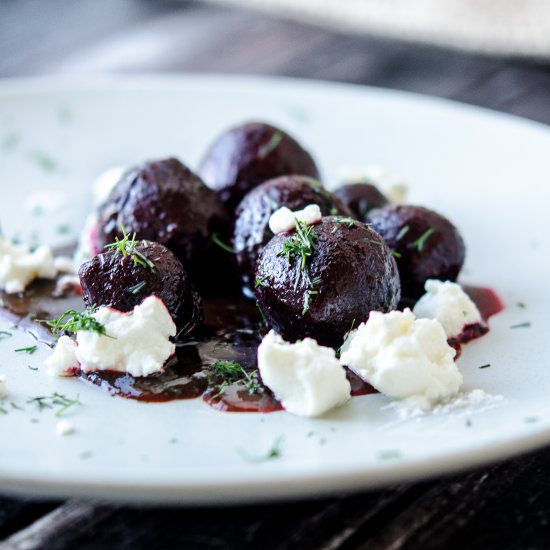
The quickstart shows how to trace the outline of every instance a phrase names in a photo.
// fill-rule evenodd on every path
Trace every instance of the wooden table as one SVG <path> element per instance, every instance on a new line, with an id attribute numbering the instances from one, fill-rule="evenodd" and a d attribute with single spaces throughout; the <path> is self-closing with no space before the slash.
<path id="1" fill-rule="evenodd" d="M 350 82 L 415 91 L 475 104 L 550 123 L 550 66 L 517 60 L 489 58 L 425 46 L 400 43 L 372 37 L 348 36 L 280 19 L 196 3 L 165 0 L 100 0 L 75 2 L 71 0 L 4 0 L 0 5 L 0 76 L 51 74 L 81 74 L 93 72 L 184 71 L 272 74 Z M 550 548 L 550 450 L 543 450 L 528 456 L 446 479 L 392 487 L 385 490 L 324 499 L 242 507 L 200 508 L 128 507 L 74 500 L 59 502 L 0 497 L 0 549 L 172 548 L 229 549 L 263 548 L 386 549 L 479 548 Z"/>

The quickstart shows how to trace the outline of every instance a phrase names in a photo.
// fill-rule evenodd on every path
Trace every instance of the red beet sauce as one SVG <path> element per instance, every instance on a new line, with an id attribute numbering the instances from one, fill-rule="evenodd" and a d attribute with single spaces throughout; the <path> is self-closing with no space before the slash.
<path id="1" fill-rule="evenodd" d="M 204 298 L 205 323 L 189 340 L 178 343 L 175 357 L 169 360 L 163 373 L 143 378 L 137 378 L 127 374 L 108 371 L 88 374 L 77 372 L 81 379 L 111 394 L 141 401 L 161 402 L 202 397 L 205 402 L 220 411 L 259 412 L 265 413 L 283 409 L 270 390 L 262 385 L 262 392 L 250 393 L 243 382 L 237 382 L 224 387 L 212 372 L 211 366 L 218 361 L 238 361 L 249 373 L 257 369 L 256 352 L 265 330 L 254 302 L 241 296 Z M 52 346 L 56 340 L 45 326 L 36 321 L 58 317 L 67 309 L 84 310 L 84 305 L 81 296 L 75 293 L 67 296 L 54 296 L 55 282 L 37 281 L 24 294 L 10 295 L 0 293 L 0 315 L 32 335 L 38 340 Z M 467 286 L 465 290 L 475 302 L 485 320 L 505 308 L 503 303 L 493 289 Z M 459 339 L 449 343 L 459 351 L 461 345 L 486 333 L 489 327 L 485 324 L 469 325 Z M 353 396 L 376 393 L 375 389 L 348 370 L 347 375 L 351 385 Z"/>

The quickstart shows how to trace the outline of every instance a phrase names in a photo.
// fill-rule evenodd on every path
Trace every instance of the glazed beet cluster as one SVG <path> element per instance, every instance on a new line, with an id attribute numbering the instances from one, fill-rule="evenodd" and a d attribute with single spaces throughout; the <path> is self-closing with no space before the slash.
<path id="1" fill-rule="evenodd" d="M 332 193 L 319 181 L 319 171 L 311 155 L 289 134 L 271 125 L 254 122 L 228 129 L 212 143 L 195 173 L 175 158 L 145 162 L 127 171 L 98 210 L 93 246 L 102 252 L 81 266 L 79 273 L 86 305 L 108 305 L 127 312 L 153 293 L 163 300 L 182 335 L 188 334 L 203 321 L 201 295 L 239 291 L 239 284 L 247 296 L 254 296 L 269 325 L 290 342 L 310 336 L 322 344 L 338 347 L 353 326 L 367 320 L 370 311 L 390 312 L 403 301 L 418 299 L 427 279 L 455 280 L 464 262 L 464 243 L 456 228 L 444 216 L 422 207 L 394 205 L 371 182 L 347 183 Z M 318 217 L 312 220 L 293 219 L 291 225 L 274 234 L 269 223 L 272 215 L 284 206 L 294 214 L 314 204 Z"/>

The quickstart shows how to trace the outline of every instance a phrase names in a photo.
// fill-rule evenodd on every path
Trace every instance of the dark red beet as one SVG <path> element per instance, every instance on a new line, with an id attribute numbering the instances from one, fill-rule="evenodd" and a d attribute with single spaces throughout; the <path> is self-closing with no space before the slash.
<path id="1" fill-rule="evenodd" d="M 222 234 L 228 230 L 228 218 L 222 203 L 214 192 L 204 185 L 203 181 L 176 159 L 171 158 L 166 160 L 147 162 L 128 171 L 114 188 L 106 202 L 100 207 L 97 240 L 98 250 L 103 250 L 105 245 L 114 241 L 115 237 L 122 237 L 121 225 L 131 234 L 135 232 L 138 239 L 156 241 L 166 246 L 176 254 L 192 277 L 199 279 L 196 273 L 200 272 L 210 263 L 205 251 L 213 251 L 217 248 L 210 246 L 212 235 L 217 232 Z"/>
<path id="2" fill-rule="evenodd" d="M 397 267 L 389 249 L 379 235 L 361 222 L 338 217 L 324 217 L 320 223 L 309 228 L 314 232 L 315 241 L 312 254 L 305 263 L 305 270 L 301 269 L 299 256 L 291 255 L 289 260 L 283 253 L 285 242 L 295 236 L 295 232 L 287 232 L 274 236 L 260 253 L 256 267 L 256 276 L 261 283 L 255 288 L 255 293 L 270 325 L 286 339 L 292 341 L 306 337 L 313 337 L 322 345 L 339 346 L 352 326 L 367 320 L 369 314 L 372 310 L 387 312 L 396 308 L 400 298 L 400 285 Z"/>
<path id="3" fill-rule="evenodd" d="M 373 229 L 382 235 L 388 246 L 395 252 L 401 280 L 403 298 L 416 299 L 424 293 L 424 284 L 429 279 L 435 279 L 455 281 L 464 262 L 465 250 L 463 239 L 454 225 L 447 219 L 434 211 L 421 207 L 406 205 L 390 205 L 373 212 L 370 217 Z"/>
<path id="4" fill-rule="evenodd" d="M 112 250 L 99 254 L 79 268 L 79 275 L 83 292 L 83 299 L 87 306 L 110 306 L 124 312 L 130 311 L 147 297 L 154 294 L 163 301 L 182 335 L 189 332 L 202 320 L 202 308 L 198 295 L 194 292 L 184 267 L 175 255 L 163 245 L 149 241 L 138 241 L 135 245 L 136 254 L 123 255 Z"/>
<path id="5" fill-rule="evenodd" d="M 231 213 L 246 193 L 261 183 L 282 175 L 299 174 L 319 179 L 319 172 L 312 158 L 291 136 L 279 129 L 264 123 L 253 122 L 232 128 L 221 134 L 208 150 L 202 162 L 198 172 L 209 187 L 217 191 Z"/>
<path id="6" fill-rule="evenodd" d="M 336 215 L 351 216 L 351 212 L 331 193 L 326 190 L 317 180 L 304 176 L 293 175 L 279 177 L 268 181 L 255 188 L 246 195 L 237 208 L 235 216 L 233 239 L 233 246 L 235 257 L 244 285 L 254 287 L 254 274 L 255 264 L 260 251 L 273 236 L 268 224 L 271 215 L 280 207 L 285 206 L 292 210 L 300 210 L 311 204 L 319 205 L 322 215 Z"/>
<path id="7" fill-rule="evenodd" d="M 387 197 L 381 193 L 377 187 L 369 183 L 360 182 L 343 185 L 333 192 L 351 212 L 354 218 L 366 223 L 368 221 L 367 214 L 374 209 L 382 207 L 390 203 Z"/>

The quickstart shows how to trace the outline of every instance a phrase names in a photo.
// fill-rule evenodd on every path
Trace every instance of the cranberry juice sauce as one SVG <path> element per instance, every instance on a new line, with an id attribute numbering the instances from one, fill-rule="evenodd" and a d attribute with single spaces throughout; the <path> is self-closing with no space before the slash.
<path id="1" fill-rule="evenodd" d="M 142 378 L 110 371 L 91 373 L 76 373 L 81 379 L 111 394 L 142 401 L 161 402 L 200 397 L 211 406 L 222 411 L 261 412 L 271 412 L 282 408 L 269 389 L 260 384 L 261 390 L 250 391 L 244 381 L 227 384 L 213 373 L 212 366 L 219 361 L 237 361 L 249 374 L 257 369 L 257 348 L 266 330 L 254 302 L 240 296 L 227 297 L 208 297 L 204 299 L 205 322 L 189 339 L 177 343 L 176 354 L 166 365 L 163 373 Z M 74 292 L 68 295 L 55 296 L 55 281 L 36 281 L 24 294 L 8 295 L 0 292 L 0 315 L 16 326 L 28 332 L 39 341 L 51 346 L 55 343 L 55 338 L 40 320 L 56 318 L 69 309 L 84 311 L 84 304 L 80 295 Z M 468 293 L 478 306 L 485 320 L 504 309 L 503 303 L 492 289 L 477 287 L 465 287 Z M 348 370 L 347 374 L 354 396 L 375 393 L 375 389 Z M 486 325 L 474 325 L 466 328 L 469 338 L 450 343 L 456 348 L 469 339 L 481 336 L 487 331 Z"/>

